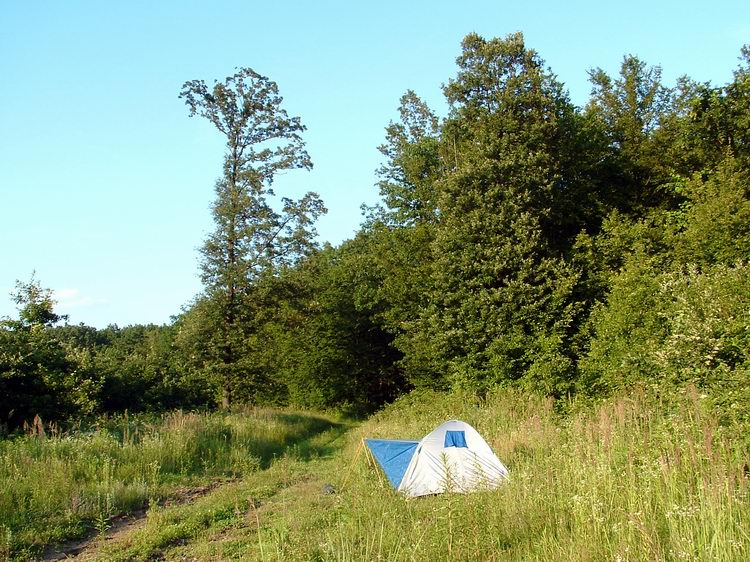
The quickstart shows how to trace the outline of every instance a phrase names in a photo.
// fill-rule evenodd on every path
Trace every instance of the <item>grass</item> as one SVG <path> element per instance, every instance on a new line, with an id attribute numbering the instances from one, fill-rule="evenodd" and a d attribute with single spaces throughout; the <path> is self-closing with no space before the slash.
<path id="1" fill-rule="evenodd" d="M 595 406 L 558 414 L 549 400 L 503 389 L 481 403 L 460 395 L 410 395 L 335 441 L 326 454 L 307 456 L 290 451 L 264 472 L 254 474 L 229 491 L 217 492 L 189 506 L 149 513 L 147 525 L 128 538 L 127 544 L 113 545 L 102 554 L 101 560 L 322 560 L 326 561 L 497 560 L 555 560 L 597 561 L 688 560 L 750 560 L 750 487 L 747 474 L 750 461 L 746 444 L 731 431 L 718 425 L 706 399 L 691 391 L 666 403 L 638 392 Z M 461 418 L 478 428 L 511 471 L 511 481 L 496 491 L 462 495 L 445 495 L 408 500 L 389 489 L 363 458 L 352 464 L 362 437 L 419 438 L 444 420 Z M 325 495 L 321 489 L 327 481 L 337 486 L 337 494 Z"/>
<path id="2" fill-rule="evenodd" d="M 166 507 L 153 503 L 142 526 L 90 553 L 92 559 L 114 561 L 181 560 L 364 561 L 479 560 L 674 561 L 685 560 L 750 560 L 750 456 L 743 430 L 721 426 L 707 399 L 691 390 L 665 401 L 640 391 L 596 405 L 565 404 L 511 390 L 499 390 L 480 402 L 465 395 L 410 394 L 355 428 L 339 425 L 298 440 L 269 462 L 257 461 L 264 470 L 253 470 L 189 504 Z M 409 500 L 393 491 L 357 451 L 363 437 L 418 438 L 451 417 L 463 419 L 479 430 L 511 471 L 511 481 L 494 491 L 463 495 L 448 494 Z M 337 493 L 325 494 L 323 485 L 331 483 Z"/>
<path id="3" fill-rule="evenodd" d="M 175 412 L 147 423 L 125 417 L 110 420 L 101 427 L 89 433 L 77 432 L 47 437 L 29 436 L 0 441 L 0 560 L 28 560 L 38 555 L 44 547 L 50 544 L 87 535 L 94 529 L 101 533 L 105 531 L 112 516 L 141 509 L 169 496 L 181 487 L 244 477 L 266 467 L 287 448 L 333 426 L 334 422 L 324 417 L 304 413 L 255 409 L 231 414 L 200 414 Z"/>
<path id="4" fill-rule="evenodd" d="M 290 448 L 267 469 L 222 487 L 192 503 L 168 508 L 156 507 L 148 512 L 145 525 L 119 540 L 104 546 L 95 559 L 109 562 L 124 561 L 132 562 L 185 556 L 189 558 L 212 559 L 265 556 L 266 548 L 274 548 L 271 543 L 266 547 L 265 522 L 273 517 L 289 515 L 294 525 L 305 525 L 305 521 L 314 518 L 323 504 L 316 502 L 320 498 L 327 501 L 333 497 L 322 494 L 321 468 L 335 469 L 334 459 L 345 441 L 342 436 L 347 429 L 345 425 L 338 425 Z"/>

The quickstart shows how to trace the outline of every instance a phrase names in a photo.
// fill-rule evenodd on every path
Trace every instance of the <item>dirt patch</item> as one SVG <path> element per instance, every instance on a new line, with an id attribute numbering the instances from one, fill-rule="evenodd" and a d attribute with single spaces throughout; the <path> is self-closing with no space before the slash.
<path id="1" fill-rule="evenodd" d="M 84 561 L 92 558 L 98 549 L 109 542 L 115 542 L 136 529 L 144 525 L 146 520 L 147 509 L 141 509 L 129 514 L 115 516 L 109 520 L 109 526 L 104 534 L 92 534 L 86 538 L 78 541 L 73 541 L 47 548 L 41 559 L 45 562 L 65 560 L 73 560 Z M 216 489 L 220 486 L 228 484 L 234 480 L 220 480 L 205 486 L 180 488 L 174 491 L 171 496 L 158 505 L 166 507 L 188 504 Z"/>

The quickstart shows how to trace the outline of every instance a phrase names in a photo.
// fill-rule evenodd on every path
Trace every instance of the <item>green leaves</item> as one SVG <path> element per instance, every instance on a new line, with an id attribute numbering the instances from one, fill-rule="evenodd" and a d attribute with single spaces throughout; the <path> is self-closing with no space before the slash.
<path id="1" fill-rule="evenodd" d="M 193 115 L 205 117 L 227 138 L 222 178 L 217 181 L 212 212 L 216 227 L 202 248 L 202 277 L 209 298 L 206 302 L 218 309 L 213 318 L 220 318 L 211 334 L 217 344 L 208 347 L 214 354 L 204 367 L 209 371 L 216 372 L 223 381 L 225 406 L 229 406 L 231 390 L 247 396 L 256 393 L 260 378 L 247 376 L 248 355 L 253 347 L 249 343 L 259 329 L 258 308 L 252 301 L 258 294 L 257 287 L 265 277 L 278 275 L 282 269 L 294 265 L 315 247 L 314 221 L 326 210 L 317 194 L 310 192 L 297 202 L 283 197 L 279 211 L 268 198 L 275 195 L 271 189 L 276 173 L 293 169 L 311 169 L 312 163 L 305 149 L 301 134 L 305 129 L 298 117 L 290 117 L 281 105 L 282 99 L 274 82 L 250 69 L 243 68 L 210 88 L 201 80 L 186 81 L 180 95 Z"/>
<path id="2" fill-rule="evenodd" d="M 0 431 L 3 427 L 14 429 L 40 415 L 46 422 L 64 419 L 72 414 L 89 414 L 97 410 L 102 376 L 92 368 L 89 354 L 77 346 L 68 344 L 54 324 L 68 317 L 57 315 L 54 311 L 54 300 L 52 291 L 44 288 L 33 278 L 27 283 L 17 281 L 13 299 L 19 306 L 19 320 L 0 320 L 0 426 Z"/>
<path id="3" fill-rule="evenodd" d="M 305 129 L 298 117 L 290 117 L 281 106 L 283 99 L 279 94 L 276 83 L 248 68 L 240 68 L 236 73 L 228 77 L 222 82 L 215 81 L 211 89 L 201 80 L 193 80 L 184 83 L 179 97 L 185 100 L 192 116 L 198 115 L 209 120 L 227 139 L 228 154 L 225 163 L 225 173 L 234 176 L 236 180 L 241 171 L 248 172 L 247 165 L 251 165 L 254 174 L 248 174 L 248 179 L 271 183 L 275 174 L 280 170 L 296 168 L 312 169 L 312 163 L 304 148 L 304 144 L 300 135 Z"/>
<path id="4" fill-rule="evenodd" d="M 677 263 L 706 264 L 723 264 L 730 265 L 747 260 L 750 256 L 750 178 L 735 159 L 728 159 L 720 164 L 716 172 L 704 177 L 697 173 L 686 185 L 685 194 L 687 200 L 681 216 L 684 228 L 675 239 L 675 250 Z"/>
<path id="5" fill-rule="evenodd" d="M 376 171 L 379 178 L 378 186 L 384 206 L 374 210 L 372 220 L 378 220 L 387 225 L 400 226 L 414 225 L 419 222 L 434 222 L 436 218 L 438 193 L 435 183 L 443 173 L 444 162 L 440 152 L 439 136 L 440 132 L 438 119 L 428 106 L 411 89 L 401 97 L 399 109 L 400 122 L 391 122 L 386 129 L 386 141 L 378 148 L 387 161 Z"/>
<path id="6" fill-rule="evenodd" d="M 538 357 L 551 353 L 566 356 L 570 325 L 574 325 L 576 308 L 572 291 L 577 275 L 559 259 L 553 248 L 558 245 L 560 228 L 553 224 L 551 211 L 567 173 L 560 142 L 568 134 L 566 117 L 572 110 L 561 87 L 547 71 L 534 51 L 527 50 L 519 33 L 503 39 L 486 40 L 474 34 L 464 39 L 462 55 L 458 57 L 459 73 L 444 89 L 453 110 L 443 128 L 443 142 L 456 143 L 456 163 L 441 182 L 440 215 L 434 244 L 433 303 L 423 323 L 432 344 L 431 352 L 440 362 L 439 369 L 453 384 L 483 390 L 494 384 L 522 379 Z"/>
<path id="7" fill-rule="evenodd" d="M 19 306 L 19 318 L 21 323 L 21 327 L 28 328 L 35 326 L 52 326 L 63 320 L 67 320 L 67 316 L 63 315 L 57 315 L 53 310 L 55 303 L 51 290 L 42 288 L 39 282 L 34 279 L 33 273 L 31 279 L 28 283 L 16 281 L 16 289 L 12 296 L 12 300 Z"/>

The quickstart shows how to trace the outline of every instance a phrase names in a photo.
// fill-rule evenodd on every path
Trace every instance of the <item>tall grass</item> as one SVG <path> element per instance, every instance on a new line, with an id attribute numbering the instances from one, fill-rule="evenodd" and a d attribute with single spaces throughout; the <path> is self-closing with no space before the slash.
<path id="1" fill-rule="evenodd" d="M 750 560 L 750 454 L 742 428 L 722 426 L 708 399 L 691 390 L 665 401 L 647 392 L 634 392 L 598 405 L 554 404 L 551 400 L 511 390 L 498 390 L 480 402 L 466 395 L 415 394 L 407 396 L 341 438 L 342 427 L 287 449 L 278 463 L 188 505 L 151 510 L 146 524 L 120 543 L 109 544 L 100 554 L 100 560 L 321 560 L 325 561 L 518 560 L 634 561 L 653 560 Z M 355 460 L 362 437 L 420 438 L 444 420 L 461 418 L 478 428 L 511 471 L 511 480 L 496 490 L 465 495 L 447 494 L 410 500 L 394 492 L 361 455 Z M 207 417 L 198 426 L 225 428 L 214 433 L 209 474 L 235 474 L 231 451 L 243 441 L 232 438 L 224 453 L 216 454 L 235 417 Z M 193 444 L 166 446 L 157 477 L 166 478 L 164 469 L 205 471 L 202 464 L 179 460 Z M 144 459 L 139 479 L 149 488 L 149 468 L 157 449 Z M 191 423 L 188 418 L 175 423 L 174 435 Z M 11 446 L 50 447 L 27 440 Z M 263 458 L 250 442 L 244 452 Z M 325 483 L 333 483 L 337 493 L 324 493 Z M 110 481 L 115 481 L 119 464 L 115 463 Z M 89 491 L 92 505 L 100 499 Z M 100 463 L 100 479 L 108 473 Z"/>
<path id="2" fill-rule="evenodd" d="M 317 514 L 308 512 L 300 529 L 298 513 L 265 524 L 264 555 L 255 552 L 249 559 L 365 561 L 370 560 L 574 560 L 578 561 L 707 560 L 750 560 L 750 507 L 748 473 L 750 457 L 744 443 L 726 428 L 719 426 L 705 399 L 692 390 L 666 404 L 651 396 L 637 392 L 598 406 L 559 416 L 549 400 L 503 389 L 479 404 L 465 396 L 424 395 L 406 398 L 368 421 L 351 441 L 334 470 L 339 476 L 355 453 L 361 437 L 418 438 L 446 419 L 461 418 L 478 428 L 511 471 L 511 481 L 496 491 L 461 495 L 446 495 L 408 500 L 392 491 L 363 461 L 352 466 L 347 486 Z"/>
<path id="3" fill-rule="evenodd" d="M 331 427 L 331 422 L 318 416 L 258 409 L 230 414 L 200 414 L 175 412 L 148 423 L 124 417 L 109 421 L 100 428 L 87 434 L 80 432 L 49 437 L 29 436 L 0 441 L 0 559 L 29 559 L 50 543 L 83 535 L 95 527 L 104 528 L 111 516 L 143 508 L 149 501 L 166 497 L 178 487 L 219 478 L 240 477 L 267 465 L 274 455 L 281 454 L 286 447 L 308 436 Z"/>

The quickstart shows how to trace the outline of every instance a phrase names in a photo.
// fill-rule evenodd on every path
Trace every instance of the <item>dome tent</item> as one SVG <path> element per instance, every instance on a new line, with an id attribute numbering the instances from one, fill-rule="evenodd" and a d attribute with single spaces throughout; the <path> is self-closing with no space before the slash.
<path id="1" fill-rule="evenodd" d="M 365 439 L 366 445 L 394 488 L 410 497 L 442 493 L 449 491 L 464 493 L 476 490 L 495 488 L 508 478 L 508 471 L 478 432 L 467 423 L 457 420 L 452 420 L 442 424 L 420 441 Z"/>

